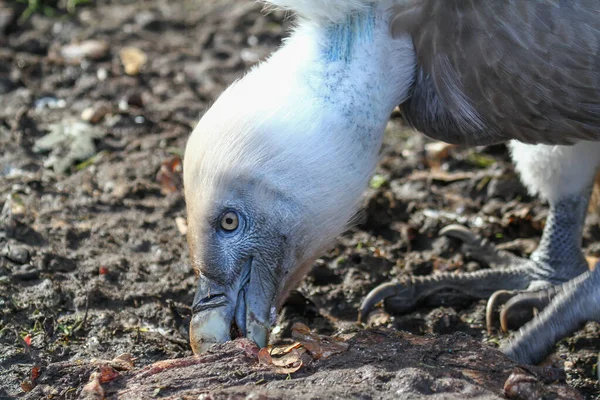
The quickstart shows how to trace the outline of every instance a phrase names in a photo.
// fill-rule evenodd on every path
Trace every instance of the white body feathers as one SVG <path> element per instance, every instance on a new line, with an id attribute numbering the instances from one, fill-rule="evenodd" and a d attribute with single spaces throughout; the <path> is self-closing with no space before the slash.
<path id="1" fill-rule="evenodd" d="M 511 156 L 521 176 L 521 179 L 532 195 L 538 195 L 551 203 L 556 203 L 562 199 L 579 195 L 588 190 L 600 164 L 600 142 L 580 142 L 571 146 L 533 145 L 510 141 Z"/>

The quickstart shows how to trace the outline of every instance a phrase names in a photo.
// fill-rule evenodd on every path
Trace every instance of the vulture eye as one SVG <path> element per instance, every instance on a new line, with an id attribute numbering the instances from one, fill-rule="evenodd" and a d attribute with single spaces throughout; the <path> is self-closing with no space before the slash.
<path id="1" fill-rule="evenodd" d="M 239 217 L 237 213 L 233 211 L 228 211 L 223 214 L 221 218 L 220 225 L 220 226 L 224 231 L 228 232 L 232 232 L 236 230 L 239 226 Z"/>

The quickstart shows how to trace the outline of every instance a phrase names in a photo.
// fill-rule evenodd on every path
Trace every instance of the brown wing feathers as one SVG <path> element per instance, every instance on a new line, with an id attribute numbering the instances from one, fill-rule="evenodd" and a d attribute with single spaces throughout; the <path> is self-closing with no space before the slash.
<path id="1" fill-rule="evenodd" d="M 592 0 L 555 1 L 501 0 L 424 0 L 419 3 L 418 12 L 402 13 L 402 6 L 398 6 L 398 14 L 392 32 L 409 31 L 413 38 L 420 70 L 432 79 L 421 80 L 432 87 L 415 88 L 415 95 L 424 98 L 413 100 L 423 107 L 423 99 L 437 96 L 437 109 L 445 112 L 443 125 L 423 119 L 437 116 L 408 115 L 408 119 L 426 134 L 444 140 L 472 144 L 481 144 L 512 139 L 533 143 L 568 144 L 578 140 L 600 140 L 600 2 Z M 419 113 L 415 106 L 409 104 L 404 108 L 411 113 Z"/>

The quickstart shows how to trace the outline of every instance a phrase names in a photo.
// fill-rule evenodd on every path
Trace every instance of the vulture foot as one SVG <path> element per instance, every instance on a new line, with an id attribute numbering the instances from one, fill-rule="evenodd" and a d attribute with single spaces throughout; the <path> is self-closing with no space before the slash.
<path id="1" fill-rule="evenodd" d="M 497 248 L 487 239 L 477 237 L 465 227 L 458 225 L 451 225 L 441 230 L 441 234 L 463 240 L 465 250 L 474 258 L 490 265 L 495 268 L 465 273 L 446 273 L 423 277 L 406 277 L 398 282 L 385 283 L 372 290 L 363 302 L 359 311 L 359 321 L 366 321 L 368 314 L 378 303 L 383 302 L 386 311 L 395 314 L 409 313 L 433 295 L 449 290 L 474 298 L 489 298 L 486 311 L 487 328 L 490 332 L 500 323 L 503 330 L 515 329 L 523 325 L 546 307 L 561 289 L 561 284 L 574 278 L 587 270 L 587 263 L 578 248 L 564 260 L 556 260 L 552 255 L 561 249 L 550 250 L 543 246 L 546 241 L 533 253 L 531 259 L 523 258 Z"/>
<path id="2" fill-rule="evenodd" d="M 558 231 L 551 218 L 539 248 L 533 253 L 530 259 L 519 257 L 509 252 L 497 249 L 488 239 L 478 237 L 465 227 L 458 225 L 450 225 L 441 230 L 440 234 L 458 239 L 463 241 L 463 249 L 476 260 L 484 262 L 499 270 L 517 268 L 523 272 L 523 280 L 513 287 L 507 283 L 506 287 L 494 293 L 489 299 L 486 309 L 486 322 L 489 334 L 499 325 L 504 332 L 513 329 L 517 329 L 530 320 L 548 305 L 561 289 L 560 284 L 569 281 L 587 270 L 587 263 L 579 249 L 577 236 L 569 234 L 569 230 Z M 570 242 L 577 243 L 576 247 L 568 246 Z M 549 248 L 551 242 L 558 248 Z M 552 240 L 546 237 L 553 235 Z"/>
<path id="3" fill-rule="evenodd" d="M 385 283 L 372 290 L 363 302 L 359 311 L 359 321 L 366 321 L 368 314 L 378 303 L 382 303 L 388 312 L 396 314 L 409 312 L 433 295 L 449 290 L 475 298 L 489 298 L 486 313 L 487 326 L 490 331 L 498 320 L 504 330 L 517 328 L 525 324 L 510 344 L 503 349 L 509 355 L 520 362 L 529 363 L 538 361 L 550 350 L 556 341 L 574 331 L 586 320 L 597 320 L 600 314 L 600 270 L 590 271 L 581 250 L 581 238 L 589 197 L 587 191 L 585 195 L 570 197 L 552 203 L 540 243 L 529 259 L 520 257 L 496 248 L 490 241 L 480 238 L 462 226 L 452 225 L 443 229 L 440 233 L 462 240 L 466 251 L 474 258 L 487 264 L 493 268 L 467 273 L 446 273 L 423 277 L 406 277 L 398 282 Z"/>

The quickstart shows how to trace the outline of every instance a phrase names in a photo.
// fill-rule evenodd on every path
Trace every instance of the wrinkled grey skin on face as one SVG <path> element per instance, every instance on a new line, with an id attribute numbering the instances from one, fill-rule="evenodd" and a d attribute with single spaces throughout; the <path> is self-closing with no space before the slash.
<path id="1" fill-rule="evenodd" d="M 193 219 L 190 223 L 188 238 L 193 266 L 199 272 L 200 278 L 192 309 L 194 314 L 190 327 L 191 344 L 195 353 L 203 352 L 214 343 L 226 341 L 237 335 L 247 336 L 262 346 L 267 345 L 270 325 L 270 317 L 278 300 L 277 295 L 281 293 L 279 283 L 283 281 L 288 266 L 296 263 L 285 251 L 292 248 L 288 243 L 290 220 L 287 210 L 293 209 L 293 202 L 259 181 L 236 176 L 221 177 L 218 191 L 206 192 L 213 199 L 200 202 L 188 201 L 188 216 Z M 223 213 L 233 210 L 239 217 L 239 227 L 233 232 L 224 231 L 219 225 Z M 210 210 L 196 210 L 197 204 L 213 204 Z M 284 212 L 274 212 L 273 208 Z"/>

